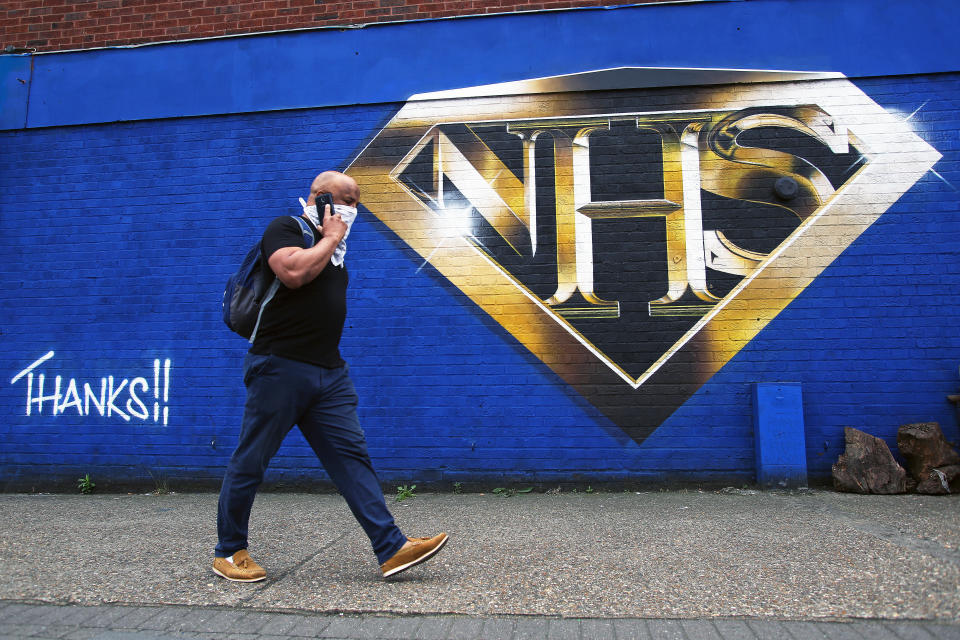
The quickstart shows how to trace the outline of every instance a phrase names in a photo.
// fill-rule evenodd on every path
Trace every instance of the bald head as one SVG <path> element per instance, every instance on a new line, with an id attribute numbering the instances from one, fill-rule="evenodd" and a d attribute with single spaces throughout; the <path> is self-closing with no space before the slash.
<path id="1" fill-rule="evenodd" d="M 316 176 L 311 185 L 309 197 L 307 201 L 308 206 L 315 204 L 317 195 L 324 193 L 331 193 L 335 204 L 343 204 L 354 207 L 359 203 L 360 195 L 359 187 L 353 178 L 337 171 L 325 171 Z"/>

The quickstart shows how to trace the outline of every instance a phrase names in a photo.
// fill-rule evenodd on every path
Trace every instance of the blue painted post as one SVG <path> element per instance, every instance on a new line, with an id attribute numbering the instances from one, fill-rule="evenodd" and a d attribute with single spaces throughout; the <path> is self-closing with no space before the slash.
<path id="1" fill-rule="evenodd" d="M 807 472 L 801 383 L 756 383 L 754 389 L 754 424 L 757 482 L 762 486 L 785 486 L 790 487 L 807 486 Z"/>

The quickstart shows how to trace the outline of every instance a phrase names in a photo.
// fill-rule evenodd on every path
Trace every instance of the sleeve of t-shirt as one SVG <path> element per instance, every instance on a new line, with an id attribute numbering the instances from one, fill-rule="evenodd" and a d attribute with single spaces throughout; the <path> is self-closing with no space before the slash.
<path id="1" fill-rule="evenodd" d="M 263 234 L 262 243 L 262 253 L 267 260 L 277 250 L 287 247 L 304 247 L 303 233 L 299 224 L 289 216 L 283 216 L 275 219 L 270 223 Z M 314 226 L 310 225 L 316 237 L 318 233 Z"/>

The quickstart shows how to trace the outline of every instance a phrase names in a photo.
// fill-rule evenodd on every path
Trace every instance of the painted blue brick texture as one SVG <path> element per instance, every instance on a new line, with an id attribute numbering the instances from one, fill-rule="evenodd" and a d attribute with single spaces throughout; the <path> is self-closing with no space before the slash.
<path id="1" fill-rule="evenodd" d="M 960 342 L 955 323 L 960 311 L 959 74 L 860 79 L 856 84 L 884 107 L 909 118 L 917 133 L 944 155 L 939 163 L 641 445 L 631 440 L 371 214 L 362 214 L 349 236 L 349 311 L 342 347 L 361 397 L 360 413 L 375 464 L 384 482 L 453 481 L 753 480 L 754 472 L 752 389 L 755 383 L 800 382 L 804 390 L 805 444 L 810 477 L 824 479 L 843 446 L 843 427 L 856 426 L 895 444 L 896 429 L 902 423 L 939 420 L 949 440 L 959 439 L 955 415 L 944 396 L 957 391 Z M 376 105 L 0 132 L 0 307 L 4 321 L 0 346 L 0 477 L 10 482 L 76 477 L 88 472 L 112 482 L 166 478 L 216 483 L 236 440 L 244 397 L 240 371 L 246 343 L 224 328 L 218 314 L 224 281 L 273 216 L 299 212 L 297 202 L 318 169 L 343 167 L 400 107 L 396 104 Z M 302 437 L 294 430 L 273 463 L 269 480 L 289 483 L 326 478 Z"/>

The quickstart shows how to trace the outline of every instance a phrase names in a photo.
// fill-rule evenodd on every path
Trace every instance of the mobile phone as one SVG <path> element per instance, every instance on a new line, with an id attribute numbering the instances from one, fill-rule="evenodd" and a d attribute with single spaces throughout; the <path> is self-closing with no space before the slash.
<path id="1" fill-rule="evenodd" d="M 318 216 L 321 220 L 323 219 L 326 205 L 330 205 L 330 214 L 334 215 L 334 205 L 332 193 L 323 193 L 316 196 L 316 203 Z"/>

